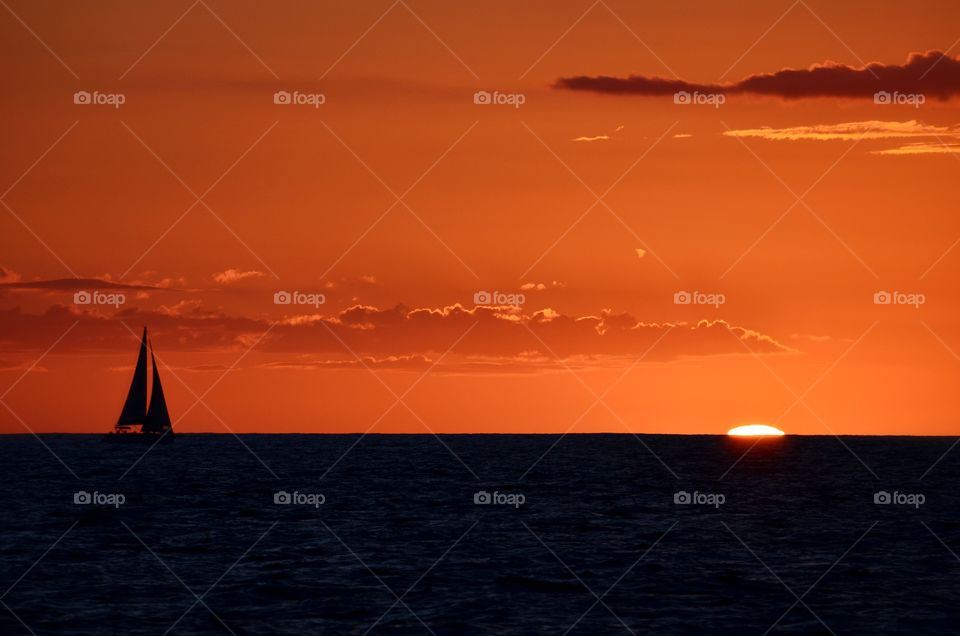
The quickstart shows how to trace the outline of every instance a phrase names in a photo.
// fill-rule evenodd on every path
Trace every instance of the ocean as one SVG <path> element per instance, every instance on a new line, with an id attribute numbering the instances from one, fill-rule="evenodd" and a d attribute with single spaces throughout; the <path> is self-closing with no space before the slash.
<path id="1" fill-rule="evenodd" d="M 108 445 L 91 435 L 0 436 L 0 634 L 152 635 L 173 634 L 603 634 L 956 633 L 960 627 L 960 452 L 952 438 L 894 437 L 787 437 L 760 442 L 723 436 L 541 435 L 178 435 L 175 444 L 153 447 Z"/>

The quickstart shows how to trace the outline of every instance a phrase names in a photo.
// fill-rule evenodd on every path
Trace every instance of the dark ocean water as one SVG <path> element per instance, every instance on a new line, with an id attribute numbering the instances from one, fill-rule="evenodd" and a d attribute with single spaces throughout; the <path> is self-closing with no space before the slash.
<path id="1" fill-rule="evenodd" d="M 147 449 L 102 444 L 97 436 L 0 436 L 0 634 L 430 634 L 445 634 L 804 633 L 958 633 L 960 624 L 960 446 L 927 472 L 955 440 L 942 438 L 789 437 L 760 443 L 731 469 L 752 442 L 713 436 L 480 436 L 179 436 L 174 444 Z M 478 490 L 503 503 L 475 504 Z M 102 503 L 73 503 L 81 490 Z M 275 504 L 279 490 L 302 503 Z M 680 490 L 703 503 L 676 504 Z M 891 504 L 874 503 L 877 491 L 890 492 Z"/>

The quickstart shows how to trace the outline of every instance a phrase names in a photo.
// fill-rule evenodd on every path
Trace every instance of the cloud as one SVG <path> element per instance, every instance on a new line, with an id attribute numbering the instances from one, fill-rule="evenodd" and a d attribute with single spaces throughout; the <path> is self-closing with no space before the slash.
<path id="1" fill-rule="evenodd" d="M 202 302 L 198 299 L 184 299 L 173 305 L 161 305 L 157 311 L 165 315 L 172 316 L 179 316 L 192 313 L 202 312 Z"/>
<path id="2" fill-rule="evenodd" d="M 264 273 L 256 270 L 242 271 L 232 268 L 213 275 L 214 281 L 220 284 L 230 284 L 240 282 L 245 280 L 261 278 L 265 276 Z"/>
<path id="3" fill-rule="evenodd" d="M 287 358 L 292 354 L 315 360 L 344 360 L 355 354 L 410 367 L 419 356 L 433 361 L 458 342 L 448 358 L 450 363 L 496 366 L 544 366 L 544 362 L 531 363 L 531 356 L 555 364 L 555 355 L 565 360 L 590 359 L 596 364 L 612 359 L 632 360 L 650 350 L 649 361 L 665 361 L 688 357 L 746 354 L 745 346 L 759 354 L 793 353 L 794 349 L 759 331 L 718 320 L 704 320 L 694 323 L 645 323 L 628 314 L 605 310 L 596 315 L 566 315 L 550 309 L 525 311 L 515 307 L 479 306 L 469 310 L 458 304 L 439 308 L 378 307 L 359 305 L 329 315 L 311 314 L 298 321 L 238 317 L 196 308 L 182 312 L 123 308 L 110 315 L 57 305 L 38 315 L 16 309 L 0 310 L 0 353 L 44 350 L 77 323 L 57 346 L 57 353 L 130 352 L 140 327 L 148 324 L 158 351 L 204 352 L 245 351 L 256 344 L 256 353 Z"/>
<path id="4" fill-rule="evenodd" d="M 914 120 L 896 121 L 869 120 L 865 121 L 830 124 L 820 124 L 780 128 L 763 127 L 751 129 L 731 130 L 725 131 L 722 135 L 734 137 L 752 137 L 778 141 L 817 140 L 824 141 L 840 140 L 844 141 L 919 138 L 960 138 L 960 126 L 940 126 L 925 124 Z"/>
<path id="5" fill-rule="evenodd" d="M 690 138 L 694 135 L 687 133 L 679 133 L 673 135 L 673 138 L 677 139 L 681 139 Z"/>
<path id="6" fill-rule="evenodd" d="M 199 364 L 190 366 L 175 366 L 160 362 L 161 369 L 169 369 L 173 371 L 192 372 L 200 373 L 215 372 L 222 374 L 233 369 L 234 366 L 224 364 L 212 363 Z M 107 369 L 112 372 L 117 372 L 127 374 L 134 372 L 134 364 L 128 364 L 110 367 Z"/>
<path id="7" fill-rule="evenodd" d="M 758 138 L 770 141 L 803 141 L 807 140 L 826 141 L 860 141 L 906 139 L 913 139 L 918 141 L 896 147 L 871 151 L 870 154 L 885 156 L 895 156 L 960 154 L 960 126 L 941 126 L 925 124 L 915 120 L 903 121 L 882 121 L 873 120 L 867 121 L 832 124 L 821 124 L 780 128 L 763 127 L 752 129 L 730 130 L 723 133 L 724 136 Z"/>
<path id="8" fill-rule="evenodd" d="M 115 312 L 103 309 L 89 310 L 84 306 L 54 304 L 42 313 L 28 313 L 17 307 L 0 310 L 0 352 L 42 352 L 63 336 L 55 348 L 55 353 L 106 353 L 129 352 L 144 325 L 149 326 L 156 335 L 163 334 L 164 342 L 162 349 L 194 352 L 235 350 L 241 347 L 249 335 L 258 336 L 266 327 L 262 321 L 195 309 L 192 313 L 179 315 L 168 314 L 161 310 L 142 310 L 125 305 Z"/>
<path id="9" fill-rule="evenodd" d="M 105 279 L 93 278 L 70 278 L 66 279 L 56 279 L 6 282 L 0 283 L 0 289 L 40 290 L 59 291 L 75 291 L 95 289 L 100 290 L 169 290 L 169 288 L 143 284 L 126 284 Z"/>
<path id="10" fill-rule="evenodd" d="M 582 136 L 574 138 L 570 141 L 579 142 L 583 142 L 606 141 L 612 138 L 608 135 L 598 135 L 596 136 Z"/>
<path id="11" fill-rule="evenodd" d="M 608 141 L 614 138 L 615 134 L 623 130 L 625 126 L 621 124 L 616 126 L 612 133 L 608 134 L 602 134 L 590 136 L 579 136 L 572 139 L 573 142 L 587 142 Z"/>
<path id="12" fill-rule="evenodd" d="M 370 356 L 365 356 L 358 359 L 354 358 L 348 359 L 309 359 L 271 362 L 262 366 L 271 369 L 284 369 L 307 370 L 340 369 L 393 369 L 426 370 L 435 362 L 423 355 L 409 355 L 407 356 L 390 356 L 383 358 L 377 358 Z"/>
<path id="13" fill-rule="evenodd" d="M 554 280 L 547 284 L 530 282 L 522 284 L 519 288 L 523 291 L 542 291 L 549 288 L 559 289 L 566 287 L 565 283 Z"/>
<path id="14" fill-rule="evenodd" d="M 874 62 L 860 68 L 832 62 L 813 65 L 805 69 L 783 69 L 775 72 L 750 75 L 737 82 L 718 84 L 699 84 L 681 80 L 639 75 L 624 77 L 602 76 L 576 76 L 559 78 L 553 87 L 561 89 L 622 95 L 665 96 L 681 91 L 708 93 L 746 94 L 795 99 L 826 97 L 857 99 L 873 99 L 874 94 L 880 91 L 920 94 L 933 98 L 944 100 L 960 95 L 960 60 L 933 49 L 925 53 L 911 53 L 904 64 L 886 64 Z"/>
<path id="15" fill-rule="evenodd" d="M 874 151 L 870 154 L 892 156 L 942 154 L 960 155 L 960 145 L 952 144 L 947 144 L 939 143 L 926 143 L 910 144 L 894 148 Z"/>
<path id="16" fill-rule="evenodd" d="M 359 276 L 343 277 L 327 280 L 324 285 L 324 289 L 345 291 L 350 293 L 362 291 L 367 291 L 380 285 L 375 275 L 365 274 Z"/>
<path id="17" fill-rule="evenodd" d="M 596 368 L 600 366 L 621 366 L 632 363 L 632 359 L 616 360 L 609 358 L 604 359 L 590 356 L 578 356 L 569 358 L 561 365 L 553 358 L 534 352 L 526 352 L 515 356 L 460 356 L 451 352 L 442 357 L 437 356 L 433 359 L 420 355 L 379 358 L 365 356 L 358 360 L 354 358 L 282 360 L 261 365 L 264 369 L 308 371 L 339 370 L 345 369 L 358 370 L 379 370 L 410 371 L 420 373 L 430 370 L 433 374 L 458 375 L 473 374 L 524 375 L 543 372 L 566 373 L 571 369 Z"/>
<path id="18" fill-rule="evenodd" d="M 182 276 L 175 276 L 165 275 L 152 270 L 148 270 L 140 273 L 137 278 L 129 280 L 129 284 L 141 285 L 164 289 L 181 289 L 187 287 L 187 280 Z M 108 280 L 112 280 L 110 276 L 104 276 Z"/>

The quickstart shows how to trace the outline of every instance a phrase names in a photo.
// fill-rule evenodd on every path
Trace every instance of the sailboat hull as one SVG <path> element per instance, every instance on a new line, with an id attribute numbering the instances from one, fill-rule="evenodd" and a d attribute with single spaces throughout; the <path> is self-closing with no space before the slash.
<path id="1" fill-rule="evenodd" d="M 171 443 L 175 440 L 175 436 L 171 431 L 165 434 L 151 433 L 130 432 L 128 433 L 110 433 L 103 436 L 101 441 L 109 443 L 142 445 L 165 444 Z"/>

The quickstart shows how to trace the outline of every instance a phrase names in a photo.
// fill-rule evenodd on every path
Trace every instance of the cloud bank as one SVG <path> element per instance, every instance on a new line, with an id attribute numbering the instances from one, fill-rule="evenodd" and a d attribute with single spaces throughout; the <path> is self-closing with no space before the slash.
<path id="1" fill-rule="evenodd" d="M 243 351 L 255 345 L 255 352 L 281 355 L 290 367 L 346 368 L 358 365 L 353 354 L 370 360 L 373 366 L 397 368 L 421 366 L 454 347 L 451 353 L 461 360 L 471 359 L 478 368 L 488 364 L 497 369 L 505 364 L 543 366 L 543 358 L 554 364 L 556 356 L 565 359 L 634 359 L 645 354 L 653 362 L 692 356 L 743 355 L 751 351 L 762 354 L 795 352 L 791 348 L 758 331 L 719 320 L 703 320 L 693 323 L 646 323 L 628 314 L 605 310 L 596 315 L 573 316 L 546 309 L 525 313 L 515 307 L 478 306 L 470 310 L 458 304 L 439 308 L 381 308 L 359 305 L 331 314 L 301 314 L 274 321 L 264 318 L 237 317 L 195 308 L 178 313 L 124 308 L 109 315 L 55 304 L 42 314 L 29 314 L 17 308 L 0 311 L 0 350 L 6 358 L 10 352 L 44 351 L 74 323 L 78 323 L 57 346 L 57 353 L 130 353 L 136 334 L 142 325 L 149 325 L 157 347 L 164 352 Z"/>
<path id="2" fill-rule="evenodd" d="M 656 96 L 671 95 L 680 91 L 710 93 L 743 94 L 779 97 L 785 99 L 824 98 L 873 99 L 874 94 L 880 91 L 921 94 L 931 98 L 946 100 L 960 95 L 960 60 L 937 50 L 932 50 L 925 53 L 911 53 L 904 64 L 886 64 L 874 62 L 862 67 L 857 67 L 831 62 L 816 64 L 805 69 L 783 69 L 776 72 L 750 75 L 737 82 L 717 84 L 699 84 L 682 80 L 640 75 L 631 75 L 627 77 L 603 76 L 576 76 L 559 78 L 553 86 L 559 89 L 621 95 Z"/>

